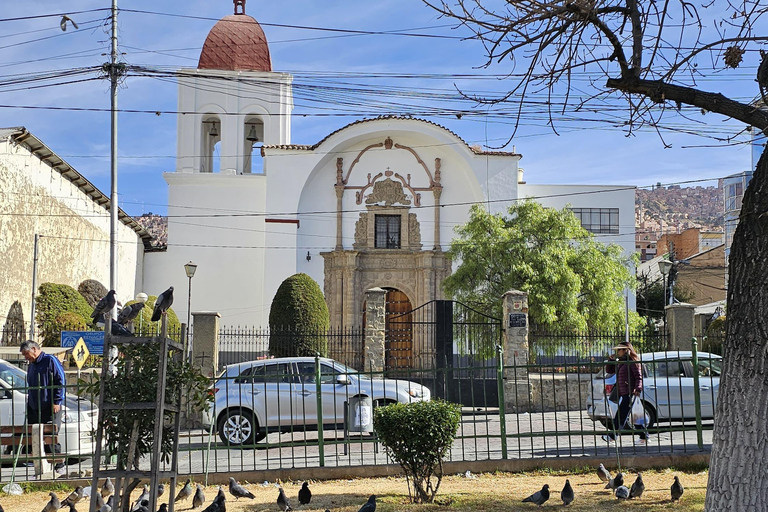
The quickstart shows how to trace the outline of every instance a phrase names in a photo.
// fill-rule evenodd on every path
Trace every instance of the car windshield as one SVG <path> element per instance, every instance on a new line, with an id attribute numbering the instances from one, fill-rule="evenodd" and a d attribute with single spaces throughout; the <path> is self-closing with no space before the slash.
<path id="1" fill-rule="evenodd" d="M 17 367 L 4 362 L 0 362 L 0 378 L 7 383 L 13 388 L 22 388 L 26 387 L 26 374 L 24 371 Z"/>
<path id="2" fill-rule="evenodd" d="M 334 365 L 337 369 L 339 371 L 342 373 L 351 374 L 358 374 L 357 370 L 351 368 L 337 361 L 333 361 Z"/>

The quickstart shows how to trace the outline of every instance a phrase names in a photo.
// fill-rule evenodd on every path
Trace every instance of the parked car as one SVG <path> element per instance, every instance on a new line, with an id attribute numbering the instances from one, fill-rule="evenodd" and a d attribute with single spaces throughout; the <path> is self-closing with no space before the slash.
<path id="1" fill-rule="evenodd" d="M 649 352 L 640 355 L 643 377 L 643 392 L 641 396 L 646 414 L 646 423 L 649 428 L 660 420 L 672 420 L 677 421 L 695 418 L 695 410 L 692 353 L 688 351 Z M 698 362 L 701 415 L 704 420 L 713 418 L 718 394 L 722 367 L 722 357 L 705 352 L 698 352 Z M 598 421 L 607 427 L 617 411 L 618 404 L 608 399 L 616 380 L 615 373 L 605 376 L 604 369 L 592 379 L 591 389 L 586 401 L 587 414 L 594 421 Z"/>
<path id="2" fill-rule="evenodd" d="M 214 405 L 202 415 L 205 428 L 215 428 L 223 442 L 229 445 L 249 445 L 264 439 L 268 432 L 316 429 L 318 424 L 315 357 L 290 357 L 254 361 L 226 366 L 213 387 Z M 431 392 L 425 386 L 411 381 L 388 379 L 372 379 L 332 359 L 320 358 L 320 385 L 323 424 L 338 426 L 344 424 L 344 404 L 354 397 L 370 397 L 374 406 L 430 400 Z"/>
<path id="3" fill-rule="evenodd" d="M 70 458 L 79 459 L 86 458 L 92 455 L 95 449 L 95 439 L 94 435 L 98 418 L 98 407 L 87 399 L 81 398 L 71 393 L 67 393 L 63 407 L 62 424 L 59 432 L 58 439 L 62 452 Z M 26 372 L 18 367 L 0 358 L 0 426 L 21 426 L 25 425 L 26 407 Z M 9 445 L 1 447 L 0 458 L 4 459 L 12 459 L 16 454 L 17 446 Z M 24 458 L 23 453 L 20 458 Z"/>

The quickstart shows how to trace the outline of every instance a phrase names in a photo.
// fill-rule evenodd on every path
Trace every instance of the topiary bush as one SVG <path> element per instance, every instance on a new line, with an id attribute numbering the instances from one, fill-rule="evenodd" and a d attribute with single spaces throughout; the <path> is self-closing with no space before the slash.
<path id="1" fill-rule="evenodd" d="M 374 428 L 391 458 L 400 464 L 406 476 L 411 501 L 415 503 L 433 502 L 439 488 L 443 475 L 442 461 L 452 444 L 457 432 L 461 415 L 461 405 L 439 400 L 404 404 L 400 403 L 376 408 L 374 412 Z"/>
<path id="2" fill-rule="evenodd" d="M 97 280 L 89 279 L 82 282 L 78 285 L 78 291 L 92 308 L 95 308 L 100 299 L 104 297 L 108 292 L 107 288 Z"/>
<path id="3" fill-rule="evenodd" d="M 282 282 L 272 301 L 269 318 L 270 335 L 269 346 L 270 354 L 275 357 L 300 356 L 314 356 L 318 351 L 324 358 L 327 354 L 327 333 L 329 326 L 329 312 L 322 292 L 318 284 L 308 274 L 300 273 L 289 277 Z"/>
<path id="4" fill-rule="evenodd" d="M 88 330 L 88 321 L 79 314 L 77 313 L 68 311 L 63 313 L 56 318 L 55 322 L 60 331 L 83 331 Z"/>
<path id="5" fill-rule="evenodd" d="M 71 313 L 77 315 L 83 319 L 90 319 L 93 309 L 78 291 L 67 285 L 51 283 L 42 283 L 39 288 L 36 298 L 36 322 L 40 331 L 43 346 L 60 346 L 61 324 L 56 320 L 66 313 Z"/>
<path id="6" fill-rule="evenodd" d="M 160 330 L 161 322 L 152 322 L 151 319 L 157 297 L 158 296 L 150 295 L 147 300 L 144 307 L 133 321 L 134 332 L 136 336 L 152 336 L 158 334 Z M 170 338 L 175 339 L 179 337 L 181 324 L 175 312 L 171 307 L 167 311 L 168 334 Z M 138 302 L 133 300 L 126 303 L 124 307 Z"/>

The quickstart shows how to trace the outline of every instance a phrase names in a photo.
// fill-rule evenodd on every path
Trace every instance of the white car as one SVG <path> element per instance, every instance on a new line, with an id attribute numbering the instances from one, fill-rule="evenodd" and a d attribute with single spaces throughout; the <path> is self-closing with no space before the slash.
<path id="1" fill-rule="evenodd" d="M 667 351 L 640 354 L 643 376 L 643 392 L 641 396 L 646 414 L 646 424 L 649 428 L 660 420 L 678 421 L 695 418 L 694 382 L 693 375 L 692 351 Z M 704 352 L 698 352 L 699 387 L 702 419 L 713 419 L 718 395 L 722 363 L 721 356 Z M 610 425 L 609 420 L 615 417 L 618 405 L 608 399 L 615 383 L 615 373 L 606 377 L 603 370 L 593 378 L 591 389 L 586 401 L 587 415 L 594 421 L 599 421 L 605 426 Z"/>
<path id="2" fill-rule="evenodd" d="M 253 444 L 265 438 L 268 432 L 313 429 L 318 425 L 315 357 L 289 357 L 254 361 L 226 366 L 213 387 L 214 405 L 202 415 L 205 428 L 215 428 L 223 442 L 232 446 Z M 415 401 L 429 401 L 431 396 L 430 390 L 423 385 L 406 380 L 372 379 L 332 359 L 320 358 L 321 378 L 320 386 L 323 425 L 344 425 L 344 403 L 355 397 L 370 397 L 374 406 Z"/>
<path id="3" fill-rule="evenodd" d="M 98 418 L 98 408 L 91 401 L 78 397 L 71 392 L 66 394 L 65 402 L 63 408 L 62 423 L 57 440 L 61 446 L 61 452 L 69 458 L 78 459 L 89 458 L 94 452 L 96 443 L 94 435 Z M 26 372 L 6 361 L 0 359 L 0 426 L 23 426 L 25 422 L 27 397 L 26 392 Z M 17 447 L 12 445 L 2 446 L 0 457 L 4 460 L 15 458 Z M 26 458 L 22 452 L 20 459 Z"/>

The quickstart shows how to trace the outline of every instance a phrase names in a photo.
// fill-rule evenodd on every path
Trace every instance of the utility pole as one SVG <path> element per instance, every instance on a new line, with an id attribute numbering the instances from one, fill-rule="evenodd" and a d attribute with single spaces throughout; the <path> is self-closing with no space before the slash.
<path id="1" fill-rule="evenodd" d="M 33 264 L 32 287 L 31 314 L 29 335 L 29 339 L 33 341 L 35 340 L 35 324 L 36 302 L 37 279 L 38 257 L 38 248 L 39 236 L 36 232 L 34 236 Z"/>
<path id="2" fill-rule="evenodd" d="M 117 230 L 118 226 L 117 165 L 117 91 L 119 79 L 123 71 L 123 66 L 118 66 L 117 33 L 117 0 L 112 0 L 111 17 L 111 54 L 110 63 L 107 65 L 111 88 L 111 178 L 110 201 L 110 290 L 117 290 L 117 275 L 118 239 Z M 112 310 L 113 319 L 116 319 L 116 308 Z"/>

